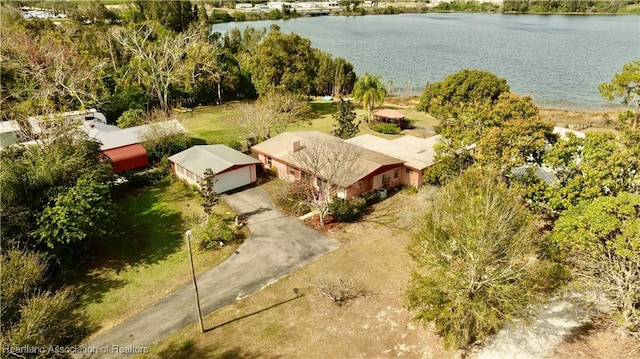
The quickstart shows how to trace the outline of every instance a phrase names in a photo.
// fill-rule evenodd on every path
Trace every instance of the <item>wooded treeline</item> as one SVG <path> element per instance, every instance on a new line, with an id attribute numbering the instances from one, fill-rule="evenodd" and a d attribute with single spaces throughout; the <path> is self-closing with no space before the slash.
<path id="1" fill-rule="evenodd" d="M 243 31 L 233 30 L 226 34 L 210 33 L 210 20 L 204 11 L 188 1 L 162 2 L 138 2 L 119 11 L 108 10 L 99 1 L 77 2 L 68 11 L 70 18 L 55 25 L 51 20 L 23 19 L 18 8 L 2 5 L 2 100 L 0 114 L 4 120 L 75 109 L 94 107 L 105 114 L 110 122 L 115 122 L 125 110 L 159 108 L 165 111 L 173 107 L 220 103 L 227 100 L 256 97 L 268 91 L 275 90 L 305 95 L 343 95 L 351 92 L 355 78 L 352 64 L 311 47 L 310 41 L 295 34 L 285 34 L 273 25 L 269 31 L 250 28 Z"/>

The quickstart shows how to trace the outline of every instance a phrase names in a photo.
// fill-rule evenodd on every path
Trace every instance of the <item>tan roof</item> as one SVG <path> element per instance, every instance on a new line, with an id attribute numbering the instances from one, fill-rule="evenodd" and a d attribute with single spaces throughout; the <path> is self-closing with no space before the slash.
<path id="1" fill-rule="evenodd" d="M 441 136 L 439 135 L 427 138 L 426 139 L 407 135 L 392 140 L 388 140 L 372 135 L 366 134 L 346 140 L 348 142 L 361 147 L 383 153 L 405 161 L 405 165 L 409 166 L 418 170 L 422 170 L 434 164 L 436 154 L 434 147 L 440 140 Z"/>
<path id="2" fill-rule="evenodd" d="M 398 158 L 357 146 L 351 144 L 336 137 L 323 133 L 315 131 L 300 131 L 296 132 L 285 132 L 252 147 L 252 150 L 262 153 L 268 156 L 293 165 L 302 169 L 302 167 L 290 151 L 291 142 L 299 139 L 301 147 L 299 151 L 304 151 L 306 147 L 313 143 L 326 143 L 330 145 L 334 143 L 338 146 L 347 144 L 347 148 L 351 148 L 360 153 L 359 159 L 356 167 L 361 168 L 361 173 L 354 173 L 352 177 L 345 180 L 344 183 L 338 183 L 338 185 L 345 186 L 349 186 L 364 177 L 374 172 L 384 166 L 402 164 L 404 161 Z M 321 173 L 315 175 L 324 177 Z"/>
<path id="3" fill-rule="evenodd" d="M 395 110 L 389 109 L 379 109 L 372 114 L 377 117 L 382 117 L 392 119 L 402 119 L 406 117 L 404 113 Z"/>

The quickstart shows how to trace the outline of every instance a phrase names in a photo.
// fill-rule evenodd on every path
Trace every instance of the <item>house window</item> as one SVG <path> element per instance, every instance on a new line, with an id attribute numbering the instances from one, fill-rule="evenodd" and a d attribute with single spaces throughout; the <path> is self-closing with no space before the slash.
<path id="1" fill-rule="evenodd" d="M 399 176 L 399 171 L 397 168 L 394 172 L 394 178 L 398 178 Z"/>
<path id="2" fill-rule="evenodd" d="M 322 179 L 318 177 L 317 179 L 316 177 L 316 184 L 317 186 L 321 186 L 322 182 Z"/>
<path id="3" fill-rule="evenodd" d="M 302 180 L 306 181 L 310 181 L 311 177 L 309 174 L 303 171 L 302 173 L 301 171 L 301 176 Z"/>
<path id="4" fill-rule="evenodd" d="M 289 167 L 289 174 L 293 176 L 295 176 L 295 168 L 293 167 Z"/>
<path id="5" fill-rule="evenodd" d="M 406 174 L 412 174 L 412 170 L 408 168 L 406 170 Z"/>
<path id="6" fill-rule="evenodd" d="M 271 157 L 267 157 L 267 164 L 268 166 L 272 166 L 272 159 Z"/>
<path id="7" fill-rule="evenodd" d="M 382 186 L 385 187 L 388 185 L 388 177 L 386 173 L 382 175 Z"/>

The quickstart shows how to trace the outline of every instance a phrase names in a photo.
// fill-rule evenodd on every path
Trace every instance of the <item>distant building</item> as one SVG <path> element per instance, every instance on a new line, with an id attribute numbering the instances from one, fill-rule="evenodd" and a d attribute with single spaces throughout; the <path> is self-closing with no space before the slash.
<path id="1" fill-rule="evenodd" d="M 39 135 L 46 131 L 54 129 L 61 126 L 81 126 L 87 123 L 98 123 L 107 124 L 106 117 L 95 109 L 90 109 L 86 110 L 83 110 L 47 115 L 28 117 L 27 121 L 30 126 L 31 132 L 35 135 Z"/>
<path id="2" fill-rule="evenodd" d="M 248 10 L 252 9 L 253 5 L 250 3 L 236 3 L 235 5 L 235 9 L 240 10 Z"/>
<path id="3" fill-rule="evenodd" d="M 18 143 L 20 135 L 21 130 L 20 126 L 17 121 L 13 120 L 9 121 L 0 121 L 0 148 L 10 145 Z"/>
<path id="4" fill-rule="evenodd" d="M 83 130 L 92 138 L 100 142 L 102 152 L 113 162 L 113 172 L 117 174 L 126 171 L 146 167 L 149 163 L 146 149 L 141 144 L 145 141 L 170 134 L 181 133 L 186 133 L 186 130 L 176 119 L 122 129 L 115 126 L 102 123 L 88 123 L 83 126 Z"/>

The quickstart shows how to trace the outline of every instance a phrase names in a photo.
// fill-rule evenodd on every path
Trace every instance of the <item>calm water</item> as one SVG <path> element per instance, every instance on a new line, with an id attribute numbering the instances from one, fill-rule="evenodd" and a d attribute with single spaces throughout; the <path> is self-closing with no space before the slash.
<path id="1" fill-rule="evenodd" d="M 401 95 L 420 92 L 425 83 L 439 81 L 447 75 L 465 68 L 483 69 L 507 79 L 512 91 L 521 94 L 531 94 L 540 105 L 557 107 L 598 106 L 604 104 L 597 89 L 600 83 L 608 81 L 625 64 L 640 59 L 640 15 L 595 16 L 472 14 L 471 14 L 404 14 L 396 15 L 349 17 L 330 16 L 287 20 L 216 24 L 212 30 L 223 32 L 234 27 L 267 28 L 275 22 L 285 33 L 294 32 L 311 40 L 312 45 L 337 57 L 342 57 L 354 64 L 357 74 L 368 72 L 382 75 L 386 84 L 392 81 L 394 92 Z"/>

